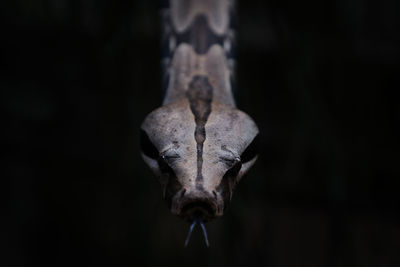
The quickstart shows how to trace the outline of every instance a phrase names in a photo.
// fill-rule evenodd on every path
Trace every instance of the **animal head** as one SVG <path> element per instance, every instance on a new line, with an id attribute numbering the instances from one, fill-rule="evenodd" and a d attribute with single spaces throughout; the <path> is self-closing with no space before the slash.
<path id="1" fill-rule="evenodd" d="M 248 115 L 232 106 L 213 102 L 206 104 L 208 97 L 201 92 L 196 92 L 192 102 L 189 94 L 181 100 L 163 106 L 155 110 L 147 116 L 141 127 L 141 147 L 143 159 L 158 177 L 162 187 L 164 197 L 172 213 L 188 221 L 193 221 L 199 217 L 206 222 L 222 215 L 231 199 L 235 186 L 256 160 L 257 156 L 256 152 L 258 131 L 256 124 Z"/>

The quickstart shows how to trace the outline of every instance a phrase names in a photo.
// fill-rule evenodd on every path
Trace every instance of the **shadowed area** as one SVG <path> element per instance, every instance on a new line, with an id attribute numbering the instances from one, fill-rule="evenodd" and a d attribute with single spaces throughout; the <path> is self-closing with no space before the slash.
<path id="1" fill-rule="evenodd" d="M 6 118 L 2 122 L 2 162 L 1 183 L 3 206 L 0 244 L 3 248 L 0 266 L 156 266 L 266 266 L 287 267 L 314 266 L 353 266 L 357 267 L 400 266 L 399 188 L 397 182 L 400 176 L 399 161 L 400 110 L 396 91 L 399 86 L 399 0 L 371 1 L 348 0 L 306 1 L 239 1 L 236 92 L 238 107 L 248 113 L 259 126 L 258 148 L 260 155 L 255 165 L 237 187 L 230 206 L 223 217 L 206 224 L 210 248 L 206 247 L 201 225 L 193 229 L 188 248 L 183 248 L 190 224 L 172 215 L 166 206 L 157 180 L 142 160 L 140 154 L 140 125 L 144 117 L 161 104 L 160 35 L 157 1 L 111 1 L 45 0 L 37 1 L 0 1 L 1 38 L 0 51 L 0 108 Z M 151 157 L 156 153 L 146 147 Z"/>

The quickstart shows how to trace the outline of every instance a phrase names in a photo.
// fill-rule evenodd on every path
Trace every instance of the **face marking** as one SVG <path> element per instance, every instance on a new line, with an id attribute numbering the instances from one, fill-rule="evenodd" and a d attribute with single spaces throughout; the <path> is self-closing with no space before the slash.
<path id="1" fill-rule="evenodd" d="M 190 109 L 194 116 L 196 125 L 194 136 L 196 141 L 197 157 L 197 169 L 196 186 L 200 188 L 200 184 L 203 179 L 202 175 L 203 155 L 203 144 L 206 138 L 205 124 L 206 124 L 208 117 L 211 112 L 211 105 L 212 99 L 213 89 L 209 82 L 207 77 L 203 76 L 195 76 L 190 84 L 186 94 L 190 104 Z"/>

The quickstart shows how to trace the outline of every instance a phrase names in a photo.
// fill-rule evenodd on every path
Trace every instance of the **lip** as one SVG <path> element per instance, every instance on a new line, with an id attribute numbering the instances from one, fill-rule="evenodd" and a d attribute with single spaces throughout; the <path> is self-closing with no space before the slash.
<path id="1" fill-rule="evenodd" d="M 195 217 L 200 217 L 206 222 L 211 220 L 215 218 L 216 216 L 216 209 L 214 203 L 211 203 L 207 201 L 202 201 L 196 200 L 198 201 L 193 201 L 183 204 L 179 214 L 179 216 L 183 218 L 188 221 L 193 221 Z"/>

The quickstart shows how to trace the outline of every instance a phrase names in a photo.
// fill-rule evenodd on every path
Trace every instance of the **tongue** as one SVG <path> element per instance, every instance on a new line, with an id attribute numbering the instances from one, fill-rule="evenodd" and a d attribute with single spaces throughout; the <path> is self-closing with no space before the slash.
<path id="1" fill-rule="evenodd" d="M 205 225 L 202 219 L 198 217 L 196 217 L 193 221 L 191 225 L 190 226 L 189 230 L 185 243 L 185 247 L 187 247 L 193 230 L 196 224 L 199 223 L 200 225 L 201 226 L 205 241 L 207 247 L 209 247 L 209 243 L 206 229 Z"/>

